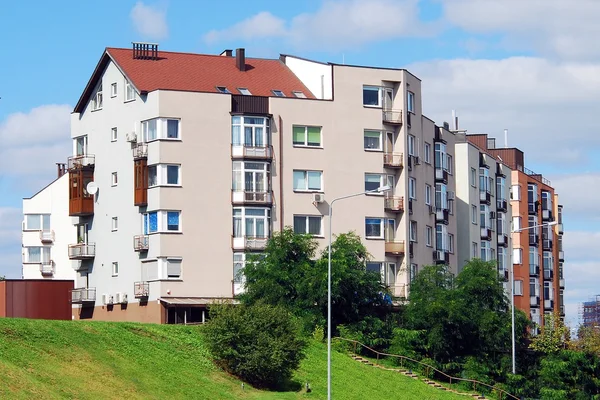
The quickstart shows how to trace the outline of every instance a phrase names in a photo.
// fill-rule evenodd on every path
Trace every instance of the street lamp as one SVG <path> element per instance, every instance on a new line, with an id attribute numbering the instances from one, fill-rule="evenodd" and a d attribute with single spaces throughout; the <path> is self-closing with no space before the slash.
<path id="1" fill-rule="evenodd" d="M 332 216 L 333 206 L 336 201 L 373 193 L 383 193 L 391 190 L 391 186 L 387 185 L 386 186 L 382 186 L 376 189 L 339 197 L 332 200 L 329 205 L 329 233 L 328 256 L 328 297 L 327 320 L 327 399 L 331 400 L 331 256 L 332 234 Z"/>
<path id="2" fill-rule="evenodd" d="M 511 319 L 512 341 L 512 371 L 513 375 L 516 374 L 516 359 L 515 336 L 515 316 L 514 293 L 514 265 L 511 261 L 510 265 L 511 273 L 510 272 L 511 280 Z M 527 230 L 547 226 L 552 226 L 557 225 L 558 221 L 554 221 L 552 222 L 530 226 L 512 230 L 511 235 L 515 233 L 519 233 Z"/>

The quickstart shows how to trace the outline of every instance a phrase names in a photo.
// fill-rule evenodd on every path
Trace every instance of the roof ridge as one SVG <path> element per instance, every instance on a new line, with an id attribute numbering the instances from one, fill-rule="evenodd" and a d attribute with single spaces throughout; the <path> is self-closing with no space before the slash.
<path id="1" fill-rule="evenodd" d="M 194 56 L 211 57 L 215 57 L 230 58 L 235 59 L 235 56 L 225 56 L 214 54 L 197 53 L 185 52 L 170 51 L 164 50 L 158 50 L 158 54 L 165 53 L 172 54 L 187 55 Z M 272 58 L 250 57 L 245 57 L 246 60 L 259 60 L 276 61 L 280 61 L 279 58 Z M 128 48 L 116 47 L 106 47 L 106 50 L 119 50 L 130 51 L 133 49 Z"/>

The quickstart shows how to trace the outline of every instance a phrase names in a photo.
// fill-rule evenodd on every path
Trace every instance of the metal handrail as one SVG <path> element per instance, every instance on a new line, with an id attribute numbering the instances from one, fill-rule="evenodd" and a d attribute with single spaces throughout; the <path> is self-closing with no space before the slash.
<path id="1" fill-rule="evenodd" d="M 455 377 L 447 374 L 440 370 L 420 361 L 405 356 L 380 352 L 371 348 L 368 346 L 358 341 L 339 337 L 332 338 L 352 343 L 354 344 L 354 354 L 357 355 L 356 348 L 359 345 L 377 355 L 377 362 L 381 356 L 398 358 L 402 361 L 407 360 L 416 363 L 425 367 L 426 371 L 425 375 L 428 375 L 430 370 L 438 373 L 448 379 L 450 383 L 452 387 L 452 381 L 473 383 L 475 391 L 478 384 L 479 385 L 500 393 L 500 400 L 502 400 L 504 394 L 509 398 L 520 400 L 519 398 L 502 389 L 492 385 L 487 384 L 483 382 L 471 379 Z"/>

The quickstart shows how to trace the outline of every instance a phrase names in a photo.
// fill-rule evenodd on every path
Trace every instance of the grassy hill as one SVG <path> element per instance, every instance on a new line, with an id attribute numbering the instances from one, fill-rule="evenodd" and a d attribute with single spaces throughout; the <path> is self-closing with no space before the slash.
<path id="1" fill-rule="evenodd" d="M 211 362 L 200 333 L 202 327 L 69 321 L 51 321 L 12 319 L 0 319 L 0 399 L 97 399 L 101 398 L 160 399 L 326 399 L 326 346 L 320 343 L 311 343 L 301 367 L 294 379 L 301 387 L 297 391 L 271 392 L 257 390 L 246 385 L 243 390 L 241 382 L 216 368 Z M 468 397 L 443 392 L 400 374 L 359 364 L 348 356 L 333 352 L 333 397 L 337 400 L 350 399 L 365 400 L 401 398 L 406 400 L 441 399 L 464 399 Z M 306 393 L 303 386 L 308 380 L 312 389 L 312 393 Z"/>

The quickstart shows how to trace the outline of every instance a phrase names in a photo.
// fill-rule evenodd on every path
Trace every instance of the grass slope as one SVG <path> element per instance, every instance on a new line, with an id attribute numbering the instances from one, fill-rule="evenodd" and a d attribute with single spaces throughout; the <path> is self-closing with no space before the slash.
<path id="1" fill-rule="evenodd" d="M 0 399 L 96 399 L 100 398 L 161 399 L 326 399 L 326 347 L 320 343 L 312 342 L 295 380 L 303 385 L 308 381 L 314 390 L 306 394 L 303 389 L 297 392 L 274 392 L 260 391 L 247 386 L 243 390 L 240 382 L 213 366 L 202 340 L 201 327 L 118 323 L 28 320 L 20 319 L 0 319 Z M 439 399 L 465 399 L 466 397 L 443 392 L 396 373 L 359 364 L 345 355 L 333 352 L 333 398 L 338 399 L 385 399 L 400 398 L 408 400 Z"/>

